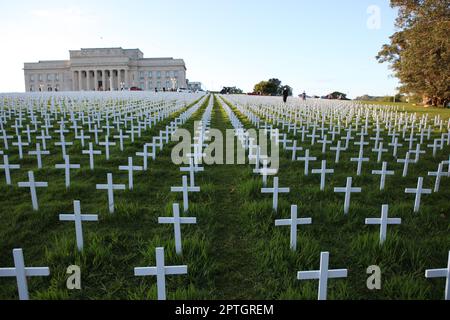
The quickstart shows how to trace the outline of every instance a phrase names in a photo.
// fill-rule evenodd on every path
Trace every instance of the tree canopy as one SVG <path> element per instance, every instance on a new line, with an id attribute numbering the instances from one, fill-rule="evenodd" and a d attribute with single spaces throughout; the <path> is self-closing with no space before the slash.
<path id="1" fill-rule="evenodd" d="M 279 79 L 273 78 L 266 81 L 262 81 L 258 83 L 254 86 L 254 93 L 258 93 L 264 95 L 271 95 L 273 96 L 282 95 L 284 89 L 287 88 L 290 96 L 292 95 L 292 89 L 290 86 L 286 85 L 282 85 L 282 83 Z"/>
<path id="2" fill-rule="evenodd" d="M 400 92 L 419 95 L 423 97 L 426 104 L 446 106 L 450 100 L 450 2 L 446 0 L 391 0 L 391 7 L 398 8 L 398 16 L 396 20 L 396 26 L 399 30 L 390 37 L 391 43 L 384 45 L 376 57 L 380 63 L 388 62 L 395 75 L 401 82 Z"/>

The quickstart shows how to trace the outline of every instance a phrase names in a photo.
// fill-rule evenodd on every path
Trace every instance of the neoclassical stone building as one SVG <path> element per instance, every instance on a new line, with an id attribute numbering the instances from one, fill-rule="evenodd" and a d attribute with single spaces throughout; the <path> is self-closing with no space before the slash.
<path id="1" fill-rule="evenodd" d="M 36 91 L 110 91 L 126 89 L 135 87 L 144 90 L 169 90 L 187 87 L 186 80 L 186 68 L 183 59 L 163 58 L 144 58 L 142 52 L 138 49 L 108 48 L 90 48 L 70 51 L 70 60 L 56 61 L 40 61 L 36 63 L 24 63 L 25 87 L 27 92 Z"/>

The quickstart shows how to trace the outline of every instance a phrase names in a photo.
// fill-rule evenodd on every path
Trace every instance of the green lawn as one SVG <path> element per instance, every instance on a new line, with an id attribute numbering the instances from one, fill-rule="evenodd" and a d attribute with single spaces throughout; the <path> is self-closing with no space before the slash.
<path id="1" fill-rule="evenodd" d="M 188 275 L 166 277 L 168 299 L 317 299 L 317 281 L 296 281 L 297 270 L 318 270 L 321 251 L 330 251 L 330 268 L 348 268 L 348 279 L 329 279 L 328 299 L 443 299 L 445 279 L 426 280 L 424 276 L 424 269 L 446 267 L 450 245 L 450 179 L 442 179 L 440 192 L 424 196 L 420 213 L 412 214 L 414 196 L 404 194 L 404 187 L 415 187 L 419 175 L 425 177 L 425 186 L 430 189 L 435 181 L 425 173 L 437 169 L 437 161 L 447 159 L 450 151 L 446 146 L 433 160 L 429 151 L 418 165 L 411 165 L 408 177 L 401 179 L 401 167 L 389 154 L 383 156 L 397 175 L 387 177 L 385 192 L 379 192 L 379 178 L 371 175 L 370 170 L 380 168 L 374 153 L 370 154 L 371 162 L 363 164 L 363 175 L 356 178 L 356 164 L 348 160 L 357 153 L 357 146 L 343 153 L 339 165 L 334 165 L 334 152 L 321 157 L 321 145 L 304 144 L 318 159 L 311 168 L 318 168 L 323 157 L 336 173 L 327 177 L 325 192 L 319 190 L 319 175 L 303 175 L 303 162 L 290 162 L 291 154 L 282 150 L 278 175 L 281 187 L 291 187 L 291 193 L 280 195 L 278 214 L 272 211 L 272 196 L 261 194 L 262 178 L 252 173 L 253 165 L 221 165 L 205 166 L 205 172 L 195 175 L 202 192 L 189 194 L 189 216 L 197 216 L 197 225 L 182 225 L 183 256 L 175 255 L 173 226 L 158 224 L 158 216 L 172 216 L 172 202 L 182 203 L 181 193 L 170 193 L 170 186 L 180 186 L 182 174 L 171 161 L 171 149 L 177 142 L 171 142 L 159 153 L 156 161 L 149 161 L 149 171 L 135 174 L 134 191 L 115 191 L 116 213 L 108 214 L 106 191 L 94 189 L 97 183 L 106 183 L 106 173 L 113 172 L 115 183 L 127 184 L 127 174 L 117 168 L 127 163 L 127 158 L 142 150 L 142 143 L 147 142 L 170 122 L 171 117 L 150 130 L 134 143 L 127 142 L 123 154 L 116 145 L 109 162 L 102 156 L 97 157 L 95 171 L 89 170 L 89 158 L 81 153 L 79 141 L 70 149 L 71 163 L 81 163 L 82 169 L 72 171 L 72 187 L 65 191 L 63 170 L 54 169 L 54 163 L 60 163 L 60 149 L 51 148 L 51 156 L 44 157 L 44 169 L 36 170 L 36 160 L 27 156 L 21 162 L 22 168 L 12 172 L 13 187 L 5 186 L 3 173 L 0 177 L 0 268 L 13 266 L 12 248 L 23 247 L 26 266 L 49 266 L 51 277 L 29 278 L 30 299 L 156 299 L 156 277 L 134 277 L 134 267 L 155 266 L 155 247 L 165 246 L 166 265 L 188 265 Z M 76 248 L 74 223 L 58 221 L 58 214 L 73 212 L 72 201 L 76 199 L 81 201 L 82 213 L 99 214 L 99 222 L 84 222 L 85 250 L 79 254 Z M 297 252 L 289 250 L 289 227 L 275 227 L 275 219 L 289 218 L 291 204 L 298 204 L 298 217 L 312 217 L 312 225 L 299 226 Z M 379 226 L 364 226 L 364 218 L 380 216 L 381 204 L 389 203 L 389 216 L 402 218 L 401 226 L 388 226 L 387 241 L 383 247 L 379 247 Z M 17 188 L 17 181 L 26 181 L 26 171 L 33 168 L 38 181 L 49 181 L 49 188 L 38 190 L 40 210 L 33 213 L 28 189 Z M 343 214 L 344 196 L 333 192 L 333 187 L 343 187 L 347 176 L 354 176 L 354 185 L 363 188 L 363 193 L 353 194 L 349 216 Z M 233 128 L 218 97 L 214 97 L 211 127 L 223 131 Z M 366 269 L 371 265 L 380 265 L 382 273 L 382 291 L 371 291 L 366 288 Z M 81 266 L 82 290 L 66 290 L 66 268 L 73 264 Z M 18 299 L 15 278 L 0 278 L 0 299 Z M 183 127 L 193 131 L 194 121 L 199 120 L 208 104 L 206 99 L 200 109 Z M 248 129 L 252 126 L 233 105 L 228 104 Z M 11 148 L 10 163 L 19 163 L 16 148 Z M 407 151 L 405 147 L 398 151 L 402 155 Z M 74 141 L 69 135 L 66 141 Z"/>

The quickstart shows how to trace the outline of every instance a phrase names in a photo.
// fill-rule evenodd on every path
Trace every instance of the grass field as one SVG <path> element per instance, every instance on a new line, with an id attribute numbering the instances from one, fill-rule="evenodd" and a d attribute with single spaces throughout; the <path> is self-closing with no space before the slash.
<path id="1" fill-rule="evenodd" d="M 133 267 L 155 265 L 155 247 L 165 246 L 166 265 L 188 265 L 188 275 L 166 277 L 168 299 L 317 299 L 317 281 L 296 281 L 297 270 L 318 270 L 320 251 L 330 251 L 330 268 L 348 268 L 348 279 L 329 279 L 328 299 L 443 299 L 445 279 L 424 279 L 424 269 L 446 266 L 450 240 L 450 179 L 442 179 L 440 192 L 423 197 L 420 214 L 413 214 L 414 195 L 405 195 L 404 188 L 416 186 L 418 176 L 424 176 L 426 188 L 432 188 L 435 179 L 427 176 L 427 171 L 436 171 L 438 161 L 447 160 L 450 151 L 448 145 L 433 159 L 429 151 L 418 164 L 410 165 L 408 177 L 401 178 L 402 166 L 394 162 L 393 156 L 385 154 L 383 159 L 396 174 L 387 178 L 385 191 L 379 192 L 379 176 L 370 175 L 371 170 L 382 168 L 376 161 L 376 153 L 370 153 L 371 161 L 363 164 L 363 174 L 356 178 L 356 163 L 348 161 L 359 151 L 357 146 L 342 154 L 340 164 L 334 165 L 334 152 L 321 157 L 321 145 L 304 144 L 318 159 L 311 166 L 318 169 L 323 158 L 336 173 L 327 176 L 325 192 L 319 190 L 320 175 L 303 175 L 303 162 L 292 162 L 290 153 L 281 150 L 279 177 L 281 187 L 291 187 L 290 193 L 280 195 L 278 214 L 273 212 L 271 195 L 261 195 L 262 179 L 252 173 L 253 165 L 221 165 L 205 166 L 205 171 L 195 176 L 202 192 L 189 194 L 189 216 L 197 216 L 197 225 L 182 225 L 183 256 L 176 256 L 174 246 L 173 225 L 158 225 L 158 216 L 172 216 L 172 202 L 182 203 L 181 193 L 170 193 L 170 187 L 181 185 L 182 172 L 171 161 L 171 149 L 177 142 L 171 142 L 158 154 L 156 162 L 149 161 L 149 171 L 135 174 L 134 191 L 115 191 L 116 209 L 114 216 L 108 213 L 106 191 L 95 189 L 96 183 L 106 183 L 106 172 L 114 173 L 114 182 L 127 184 L 127 173 L 118 170 L 118 165 L 125 165 L 128 157 L 142 150 L 141 146 L 174 118 L 170 117 L 150 130 L 134 143 L 127 142 L 123 154 L 116 147 L 109 162 L 102 155 L 97 158 L 95 171 L 89 170 L 89 158 L 82 154 L 78 139 L 70 151 L 71 163 L 81 163 L 82 169 L 72 171 L 72 186 L 65 191 L 63 170 L 54 169 L 55 163 L 61 163 L 59 149 L 51 148 L 51 156 L 44 157 L 44 169 L 36 171 L 36 160 L 27 156 L 20 162 L 23 168 L 12 172 L 13 187 L 6 186 L 2 174 L 0 184 L 0 267 L 13 266 L 12 248 L 23 247 L 26 266 L 49 266 L 51 277 L 38 277 L 29 280 L 30 298 L 35 299 L 156 299 L 156 277 L 134 277 Z M 85 250 L 81 253 L 77 252 L 73 222 L 58 222 L 58 214 L 73 212 L 72 202 L 81 199 L 82 213 L 99 214 L 99 222 L 84 222 Z M 297 252 L 289 250 L 289 227 L 275 227 L 274 220 L 290 217 L 290 204 L 297 204 L 299 217 L 312 217 L 312 225 L 299 226 Z M 204 101 L 201 108 L 183 127 L 193 132 L 193 122 L 200 119 L 210 99 L 214 99 L 211 127 L 223 131 L 233 128 L 217 96 L 210 96 Z M 388 226 L 387 241 L 383 247 L 379 246 L 379 226 L 364 226 L 365 218 L 380 216 L 381 204 L 389 204 L 389 216 L 402 218 L 401 226 Z M 38 189 L 40 210 L 33 213 L 28 189 L 17 188 L 17 181 L 26 181 L 26 171 L 32 168 L 38 181 L 49 181 L 49 189 Z M 354 186 L 362 187 L 362 194 L 353 194 L 349 216 L 343 214 L 344 196 L 333 192 L 333 187 L 343 187 L 347 176 L 353 176 Z M 75 264 L 81 266 L 82 291 L 66 289 L 66 267 Z M 366 269 L 371 265 L 379 265 L 382 272 L 382 290 L 369 291 L 366 286 Z M 18 299 L 15 278 L 0 278 L 0 299 Z M 247 128 L 252 126 L 233 104 L 226 101 Z M 448 110 L 425 109 L 430 115 L 439 112 L 444 119 L 450 115 Z M 19 163 L 16 148 L 11 148 L 10 163 Z M 402 156 L 407 147 L 398 150 Z M 68 135 L 67 141 L 76 140 Z"/>

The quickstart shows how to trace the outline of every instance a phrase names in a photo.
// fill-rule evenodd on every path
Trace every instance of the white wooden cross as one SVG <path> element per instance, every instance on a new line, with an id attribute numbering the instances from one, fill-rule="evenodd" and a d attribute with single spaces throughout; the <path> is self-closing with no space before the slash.
<path id="1" fill-rule="evenodd" d="M 310 155 L 309 149 L 306 149 L 305 152 L 305 156 L 303 157 L 298 157 L 297 160 L 300 161 L 304 161 L 305 163 L 304 170 L 304 174 L 306 177 L 309 173 L 309 162 L 312 161 L 316 161 L 317 159 L 316 157 L 312 157 L 308 156 Z"/>
<path id="2" fill-rule="evenodd" d="M 403 170 L 402 177 L 406 177 L 408 172 L 409 165 L 410 163 L 414 163 L 415 161 L 410 159 L 410 154 L 408 151 L 405 156 L 405 159 L 397 159 L 398 164 L 399 163 L 403 163 L 404 165 Z"/>
<path id="3" fill-rule="evenodd" d="M 126 166 L 119 166 L 119 170 L 123 170 L 128 171 L 129 190 L 132 190 L 133 188 L 133 172 L 136 171 L 142 171 L 144 167 L 140 166 L 133 166 L 133 159 L 132 157 L 128 157 L 128 165 Z"/>
<path id="4" fill-rule="evenodd" d="M 382 155 L 383 153 L 388 151 L 388 149 L 384 149 L 383 146 L 383 142 L 379 142 L 378 147 L 372 149 L 373 152 L 377 152 L 377 162 L 380 163 L 382 158 Z"/>
<path id="5" fill-rule="evenodd" d="M 381 176 L 380 183 L 380 191 L 385 189 L 385 183 L 386 175 L 394 175 L 395 173 L 395 171 L 388 171 L 387 168 L 387 163 L 385 160 L 382 164 L 382 169 L 380 170 L 372 170 L 372 174 L 376 174 Z"/>
<path id="6" fill-rule="evenodd" d="M 5 173 L 6 183 L 7 185 L 11 185 L 11 175 L 10 170 L 13 169 L 20 169 L 20 165 L 16 164 L 9 164 L 9 160 L 8 155 L 3 155 L 3 164 L 0 165 L 0 169 L 4 169 Z"/>
<path id="7" fill-rule="evenodd" d="M 448 169 L 448 173 L 450 178 L 450 156 L 449 154 L 449 159 L 441 162 L 445 165 L 447 165 Z"/>
<path id="8" fill-rule="evenodd" d="M 25 267 L 23 252 L 21 248 L 17 248 L 13 250 L 14 268 L 0 268 L 0 277 L 16 277 L 17 284 L 19 296 L 19 300 L 29 300 L 28 286 L 27 281 L 27 277 L 42 276 L 50 276 L 50 271 L 48 267 Z"/>
<path id="9" fill-rule="evenodd" d="M 296 155 L 297 151 L 301 151 L 304 149 L 301 147 L 297 147 L 297 140 L 294 140 L 293 143 L 294 144 L 290 147 L 289 147 L 284 148 L 289 151 L 292 151 L 292 156 L 291 160 L 294 161 L 297 159 Z"/>
<path id="10" fill-rule="evenodd" d="M 274 175 L 277 173 L 277 169 L 270 169 L 268 166 L 268 160 L 263 160 L 263 163 L 262 168 L 261 168 L 257 170 L 255 168 L 254 173 L 255 171 L 261 175 L 262 175 L 263 181 L 263 186 L 265 187 L 267 184 L 267 179 L 268 175 Z"/>
<path id="11" fill-rule="evenodd" d="M 351 158 L 350 161 L 359 163 L 358 164 L 357 167 L 357 175 L 359 176 L 361 175 L 362 167 L 362 163 L 365 162 L 369 162 L 369 158 L 364 158 L 363 155 L 363 151 L 362 147 L 359 151 L 359 157 L 357 158 Z"/>
<path id="12" fill-rule="evenodd" d="M 9 139 L 13 139 L 14 137 L 10 135 L 7 135 L 6 131 L 3 129 L 4 130 L 0 130 L 2 131 L 2 135 L 0 137 L 1 138 L 3 139 L 3 142 L 5 150 L 9 150 L 8 138 Z"/>
<path id="13" fill-rule="evenodd" d="M 345 193 L 344 210 L 344 214 L 348 214 L 349 210 L 351 197 L 351 193 L 360 193 L 362 189 L 359 187 L 352 187 L 352 177 L 347 177 L 346 187 L 338 187 L 334 188 L 334 192 L 337 193 Z"/>
<path id="14" fill-rule="evenodd" d="M 78 169 L 80 168 L 80 164 L 70 164 L 70 156 L 68 155 L 67 154 L 64 158 L 65 163 L 63 164 L 56 164 L 55 167 L 57 169 L 64 169 L 65 171 L 65 185 L 67 189 L 70 187 L 70 169 Z"/>
<path id="15" fill-rule="evenodd" d="M 30 143 L 26 143 L 22 142 L 21 136 L 19 134 L 17 137 L 17 142 L 12 142 L 13 146 L 17 146 L 18 148 L 19 155 L 19 159 L 23 159 L 23 146 L 28 146 L 29 144 Z"/>
<path id="16" fill-rule="evenodd" d="M 339 163 L 340 157 L 340 153 L 341 151 L 345 151 L 348 149 L 346 148 L 342 148 L 341 145 L 341 140 L 337 141 L 337 146 L 335 147 L 330 147 L 330 150 L 335 151 L 336 151 L 335 164 Z"/>
<path id="17" fill-rule="evenodd" d="M 278 177 L 274 177 L 273 182 L 273 188 L 262 188 L 261 191 L 263 193 L 273 193 L 273 208 L 276 212 L 277 211 L 278 203 L 278 194 L 281 193 L 288 193 L 290 192 L 290 188 L 280 188 L 278 184 Z"/>
<path id="18" fill-rule="evenodd" d="M 196 224 L 196 217 L 180 217 L 179 207 L 179 203 L 173 203 L 173 217 L 158 217 L 158 223 L 163 224 L 174 224 L 174 229 L 175 243 L 176 253 L 181 255 L 182 253 L 181 229 L 181 224 Z"/>
<path id="19" fill-rule="evenodd" d="M 93 170 L 94 170 L 94 155 L 100 155 L 102 152 L 99 150 L 94 150 L 93 147 L 93 143 L 91 142 L 89 142 L 89 149 L 87 150 L 82 150 L 82 154 L 87 154 L 89 155 L 90 169 Z"/>
<path id="20" fill-rule="evenodd" d="M 136 156 L 140 156 L 143 157 L 143 170 L 146 171 L 148 170 L 148 158 L 151 157 L 154 161 L 156 156 L 155 151 L 155 147 L 153 144 L 145 143 L 143 147 L 143 152 L 136 152 Z M 153 146 L 153 150 L 152 153 L 150 153 L 148 152 L 148 148 L 149 146 Z"/>
<path id="21" fill-rule="evenodd" d="M 61 134 L 61 137 L 60 142 L 55 142 L 54 145 L 56 146 L 60 146 L 61 148 L 63 157 L 67 156 L 66 155 L 66 147 L 69 146 L 73 145 L 73 142 L 66 142 L 63 134 Z"/>
<path id="22" fill-rule="evenodd" d="M 59 221 L 74 221 L 75 223 L 76 238 L 78 250 L 81 252 L 83 249 L 83 238 L 82 225 L 82 221 L 98 221 L 98 215 L 88 214 L 81 214 L 80 201 L 75 199 L 73 203 L 74 209 L 74 214 L 59 214 Z"/>
<path id="23" fill-rule="evenodd" d="M 182 186 L 180 187 L 171 187 L 171 192 L 182 192 L 183 194 L 183 206 L 184 212 L 187 212 L 189 207 L 188 198 L 188 193 L 191 192 L 200 192 L 200 187 L 189 187 L 188 184 L 187 180 L 187 176 L 183 176 L 182 179 Z"/>
<path id="24" fill-rule="evenodd" d="M 449 252 L 447 266 L 446 268 L 436 269 L 427 269 L 425 272 L 425 277 L 428 278 L 446 278 L 445 291 L 445 297 L 444 295 L 445 300 L 450 300 L 450 250 Z"/>
<path id="25" fill-rule="evenodd" d="M 401 218 L 388 218 L 388 206 L 389 205 L 386 204 L 382 205 L 382 207 L 381 218 L 366 218 L 365 223 L 367 225 L 375 225 L 379 224 L 380 226 L 380 245 L 381 245 L 385 242 L 386 238 L 387 230 L 387 225 L 389 224 L 393 224 L 397 225 L 401 224 Z"/>
<path id="26" fill-rule="evenodd" d="M 325 182 L 326 174 L 330 174 L 334 173 L 334 169 L 327 169 L 326 166 L 326 160 L 322 160 L 322 164 L 321 169 L 314 169 L 311 171 L 313 175 L 314 174 L 319 174 L 321 175 L 320 190 L 323 191 L 325 190 Z"/>
<path id="27" fill-rule="evenodd" d="M 300 225 L 304 225 L 313 223 L 311 218 L 298 218 L 297 215 L 297 205 L 291 205 L 291 218 L 289 219 L 283 219 L 275 220 L 275 226 L 290 226 L 290 248 L 295 251 L 296 251 L 297 247 L 297 226 Z"/>
<path id="28" fill-rule="evenodd" d="M 31 155 L 35 155 L 37 158 L 38 169 L 41 169 L 42 167 L 42 155 L 49 155 L 50 153 L 50 151 L 42 151 L 40 147 L 40 143 L 36 143 L 36 150 L 34 151 L 29 151 L 28 154 Z"/>
<path id="29" fill-rule="evenodd" d="M 112 173 L 108 173 L 107 176 L 107 184 L 97 184 L 96 187 L 97 190 L 107 190 L 108 192 L 108 201 L 109 211 L 110 213 L 114 213 L 114 196 L 113 191 L 116 190 L 125 190 L 126 186 L 123 184 L 113 184 L 113 178 Z"/>
<path id="30" fill-rule="evenodd" d="M 80 130 L 80 136 L 76 135 L 75 138 L 80 140 L 81 141 L 81 145 L 84 149 L 85 144 L 85 140 L 89 140 L 90 138 L 90 136 L 88 136 L 84 135 L 84 130 Z"/>
<path id="31" fill-rule="evenodd" d="M 20 182 L 18 183 L 18 187 L 25 187 L 30 188 L 31 197 L 32 201 L 32 205 L 34 210 L 38 210 L 38 201 L 37 197 L 36 188 L 41 187 L 48 187 L 48 183 L 46 182 L 36 182 L 35 180 L 33 171 L 28 171 L 28 175 L 29 181 L 27 182 Z"/>
<path id="32" fill-rule="evenodd" d="M 123 151 L 124 149 L 124 138 L 129 138 L 129 136 L 127 135 L 123 135 L 122 129 L 120 129 L 119 134 L 120 135 L 116 135 L 112 137 L 115 139 L 119 139 L 120 150 Z"/>
<path id="33" fill-rule="evenodd" d="M 166 300 L 166 290 L 165 275 L 174 275 L 187 274 L 187 265 L 173 266 L 165 266 L 164 255 L 164 247 L 160 247 L 156 249 L 156 267 L 135 267 L 134 272 L 135 276 L 157 276 L 157 282 L 158 300 Z"/>
<path id="34" fill-rule="evenodd" d="M 319 141 L 317 142 L 322 144 L 322 154 L 325 154 L 326 152 L 327 144 L 332 144 L 332 140 L 327 140 L 327 135 L 324 135 L 323 139 L 321 140 L 317 140 Z"/>
<path id="35" fill-rule="evenodd" d="M 114 146 L 117 144 L 114 142 L 109 142 L 109 137 L 107 136 L 105 136 L 105 141 L 103 142 L 101 142 L 98 144 L 105 147 L 105 150 L 106 160 L 109 160 L 110 156 L 110 146 Z"/>
<path id="36" fill-rule="evenodd" d="M 308 280 L 319 279 L 318 300 L 327 300 L 327 284 L 329 278 L 346 278 L 348 273 L 348 269 L 337 269 L 329 270 L 329 252 L 321 252 L 320 259 L 320 269 L 315 271 L 299 271 L 297 275 L 297 280 Z"/>
<path id="37" fill-rule="evenodd" d="M 51 140 L 52 138 L 51 136 L 47 135 L 46 135 L 44 130 L 41 130 L 41 134 L 40 136 L 36 136 L 36 140 L 37 139 L 41 140 L 43 149 L 46 150 L 47 148 L 46 140 Z"/>
<path id="38" fill-rule="evenodd" d="M 403 145 L 404 144 L 399 144 L 398 141 L 398 137 L 395 137 L 394 140 L 394 142 L 388 144 L 389 146 L 393 146 L 393 157 L 396 158 L 397 156 L 398 147 L 402 147 Z"/>
<path id="39" fill-rule="evenodd" d="M 428 172 L 428 176 L 434 176 L 436 177 L 435 182 L 434 192 L 439 192 L 441 178 L 444 177 L 449 177 L 449 173 L 445 172 L 443 172 L 443 162 L 440 162 L 438 166 L 438 170 L 435 172 Z"/>
<path id="40" fill-rule="evenodd" d="M 405 193 L 415 194 L 415 198 L 414 211 L 415 213 L 419 212 L 421 199 L 421 195 L 424 194 L 431 194 L 433 190 L 429 189 L 424 189 L 423 186 L 423 177 L 419 177 L 418 180 L 417 186 L 414 190 L 414 188 L 407 188 L 405 189 Z"/>
<path id="41" fill-rule="evenodd" d="M 189 172 L 190 178 L 190 187 L 195 187 L 195 173 L 198 172 L 203 172 L 204 170 L 204 168 L 203 167 L 195 166 L 194 164 L 194 160 L 191 156 L 189 159 L 189 167 L 180 167 L 180 171 L 183 172 Z"/>
<path id="42" fill-rule="evenodd" d="M 440 139 L 434 139 L 433 144 L 428 144 L 427 147 L 432 148 L 433 152 L 433 157 L 437 156 L 436 155 L 436 152 L 439 147 L 439 143 Z"/>

